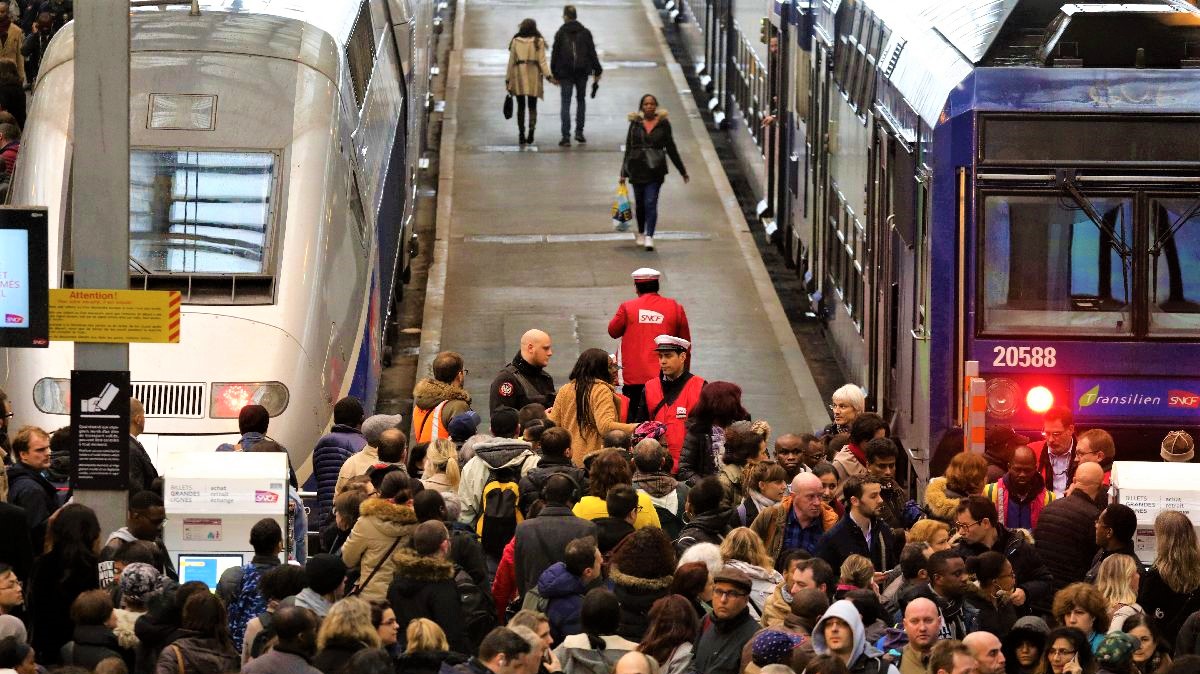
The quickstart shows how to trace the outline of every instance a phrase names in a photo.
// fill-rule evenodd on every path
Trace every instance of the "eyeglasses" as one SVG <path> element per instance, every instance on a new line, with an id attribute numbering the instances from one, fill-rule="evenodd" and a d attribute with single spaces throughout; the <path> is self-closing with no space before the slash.
<path id="1" fill-rule="evenodd" d="M 1051 648 L 1047 651 L 1048 657 L 1062 657 L 1067 658 L 1074 657 L 1077 652 L 1075 649 L 1059 649 Z"/>
<path id="2" fill-rule="evenodd" d="M 739 598 L 747 597 L 749 593 L 742 591 L 736 590 L 714 589 L 713 592 L 714 597 Z"/>
<path id="3" fill-rule="evenodd" d="M 836 411 L 840 409 L 846 410 L 853 409 L 851 405 L 843 403 L 834 403 L 827 406 L 832 411 Z"/>
<path id="4" fill-rule="evenodd" d="M 1049 438 L 1058 439 L 1068 434 L 1065 430 L 1064 431 L 1042 432 L 1042 437 Z"/>
<path id="5" fill-rule="evenodd" d="M 957 530 L 964 533 L 968 531 L 974 526 L 978 525 L 981 522 L 976 521 L 974 522 L 966 523 L 956 522 L 955 525 Z"/>

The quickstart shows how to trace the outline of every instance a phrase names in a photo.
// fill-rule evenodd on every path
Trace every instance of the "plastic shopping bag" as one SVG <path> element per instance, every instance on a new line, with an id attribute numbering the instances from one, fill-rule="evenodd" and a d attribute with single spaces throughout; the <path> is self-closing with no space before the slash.
<path id="1" fill-rule="evenodd" d="M 629 198 L 628 190 L 626 184 L 619 184 L 611 211 L 614 228 L 620 232 L 624 232 L 628 230 L 629 222 L 633 217 L 632 208 Z"/>

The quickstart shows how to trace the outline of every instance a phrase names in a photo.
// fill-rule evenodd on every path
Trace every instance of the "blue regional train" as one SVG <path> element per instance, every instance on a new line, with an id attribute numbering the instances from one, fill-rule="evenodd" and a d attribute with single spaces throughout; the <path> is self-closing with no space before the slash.
<path id="1" fill-rule="evenodd" d="M 730 1 L 686 0 L 676 9 L 719 120 L 753 142 L 764 224 L 805 282 L 814 313 L 823 317 L 840 361 L 917 459 L 949 429 L 960 424 L 964 361 L 975 360 L 987 385 L 987 422 L 1040 433 L 1040 413 L 1054 404 L 1070 408 L 1079 427 L 1102 427 L 1113 433 L 1124 456 L 1150 454 L 1168 430 L 1200 426 L 1200 12 L 1182 0 L 1096 4 L 1041 0 L 798 0 L 771 3 L 752 50 Z"/>

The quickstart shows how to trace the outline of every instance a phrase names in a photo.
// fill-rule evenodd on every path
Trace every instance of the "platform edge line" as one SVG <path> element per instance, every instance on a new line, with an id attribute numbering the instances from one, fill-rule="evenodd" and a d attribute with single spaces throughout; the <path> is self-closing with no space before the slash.
<path id="1" fill-rule="evenodd" d="M 697 140 L 697 148 L 708 167 L 726 214 L 726 222 L 738 244 L 762 306 L 783 356 L 798 396 L 812 427 L 800 432 L 815 432 L 827 425 L 830 419 L 817 386 L 753 238 L 738 204 L 735 194 L 717 155 L 704 121 L 690 94 L 691 88 L 682 72 L 682 67 L 674 57 L 664 35 L 661 19 L 651 0 L 641 0 L 642 7 L 647 16 L 676 91 L 690 92 L 680 96 L 694 136 Z"/>

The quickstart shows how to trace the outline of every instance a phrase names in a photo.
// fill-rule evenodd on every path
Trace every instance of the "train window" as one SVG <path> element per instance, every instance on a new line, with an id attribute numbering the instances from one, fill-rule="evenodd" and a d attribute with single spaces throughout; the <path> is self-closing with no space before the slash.
<path id="1" fill-rule="evenodd" d="M 1118 237 L 1125 249 L 1133 247 L 1131 196 L 1099 196 L 1089 199 L 1106 224 L 1103 231 L 1072 201 L 1057 195 L 989 195 L 983 200 L 984 230 L 978 280 L 982 289 L 984 330 L 989 333 L 1025 333 L 1052 332 L 1056 334 L 1129 335 L 1133 327 L 1130 317 L 1131 260 L 1121 254 L 1113 238 Z"/>
<path id="2" fill-rule="evenodd" d="M 363 2 L 355 21 L 345 48 L 345 53 L 356 104 L 360 110 L 363 106 L 368 85 L 374 68 L 376 57 L 375 36 L 371 19 L 369 2 Z"/>
<path id="3" fill-rule="evenodd" d="M 270 246 L 273 236 L 271 226 L 276 156 L 269 152 L 235 152 L 155 149 L 130 152 L 130 256 L 152 273 L 186 273 L 257 274 L 268 273 Z"/>
<path id="4" fill-rule="evenodd" d="M 1151 202 L 1151 227 L 1149 239 L 1150 285 L 1151 298 L 1149 305 L 1151 333 L 1164 336 L 1193 335 L 1200 333 L 1200 202 L 1193 198 L 1161 198 Z"/>

